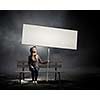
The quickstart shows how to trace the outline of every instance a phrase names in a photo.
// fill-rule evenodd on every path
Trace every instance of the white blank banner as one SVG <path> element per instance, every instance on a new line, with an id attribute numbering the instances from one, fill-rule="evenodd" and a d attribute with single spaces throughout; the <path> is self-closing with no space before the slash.
<path id="1" fill-rule="evenodd" d="M 65 29 L 57 28 L 48 27 L 36 25 L 23 24 L 22 40 L 22 44 L 30 45 L 41 46 L 52 47 L 57 48 L 72 49 L 77 49 L 77 31 Z"/>

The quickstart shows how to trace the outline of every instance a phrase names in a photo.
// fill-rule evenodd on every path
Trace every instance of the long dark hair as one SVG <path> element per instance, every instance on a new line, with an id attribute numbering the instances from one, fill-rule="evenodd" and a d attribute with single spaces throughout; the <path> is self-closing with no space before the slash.
<path id="1" fill-rule="evenodd" d="M 31 50 L 34 48 L 36 48 L 36 46 L 34 46 L 30 48 L 30 55 L 32 56 L 33 51 Z"/>

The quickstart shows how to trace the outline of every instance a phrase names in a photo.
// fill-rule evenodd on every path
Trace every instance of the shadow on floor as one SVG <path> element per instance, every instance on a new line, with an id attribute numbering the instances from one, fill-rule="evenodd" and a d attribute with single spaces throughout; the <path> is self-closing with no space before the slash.
<path id="1" fill-rule="evenodd" d="M 79 79 L 75 81 L 63 80 L 59 81 L 49 80 L 48 82 L 44 80 L 40 81 L 38 81 L 38 84 L 33 84 L 31 80 L 25 80 L 21 85 L 18 80 L 18 79 L 12 77 L 4 76 L 0 76 L 0 90 L 100 90 L 100 81 L 99 81 L 100 79 L 100 75 L 95 77 L 94 76 L 90 77 L 90 76 L 82 78 L 83 79 Z"/>

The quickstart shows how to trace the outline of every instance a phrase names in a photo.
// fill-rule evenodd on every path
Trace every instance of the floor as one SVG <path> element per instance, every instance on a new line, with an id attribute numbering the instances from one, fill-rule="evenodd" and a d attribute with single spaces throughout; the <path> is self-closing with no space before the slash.
<path id="1" fill-rule="evenodd" d="M 63 80 L 59 81 L 57 80 L 58 81 L 51 80 L 47 81 L 43 80 L 38 80 L 38 84 L 33 84 L 30 78 L 29 81 L 27 78 L 24 82 L 23 79 L 21 85 L 18 79 L 6 76 L 0 76 L 0 90 L 100 90 L 100 83 L 99 79 L 100 81 L 100 76 L 93 77 L 93 75 L 90 79 L 90 77 L 86 77 L 83 79 L 79 79 L 75 81 Z"/>

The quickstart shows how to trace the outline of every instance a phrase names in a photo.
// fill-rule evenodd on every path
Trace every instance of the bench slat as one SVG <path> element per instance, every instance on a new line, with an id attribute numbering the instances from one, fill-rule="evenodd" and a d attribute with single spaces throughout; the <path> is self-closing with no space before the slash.
<path id="1" fill-rule="evenodd" d="M 58 64 L 50 63 L 49 68 L 61 68 L 62 66 L 61 62 L 60 64 Z M 20 68 L 25 67 L 23 68 L 27 67 L 25 68 L 29 67 L 27 62 L 26 64 L 25 62 L 25 64 L 22 62 L 23 63 L 19 63 L 18 62 L 17 67 L 22 67 Z M 47 64 L 39 64 L 39 67 L 42 68 L 47 68 Z"/>

